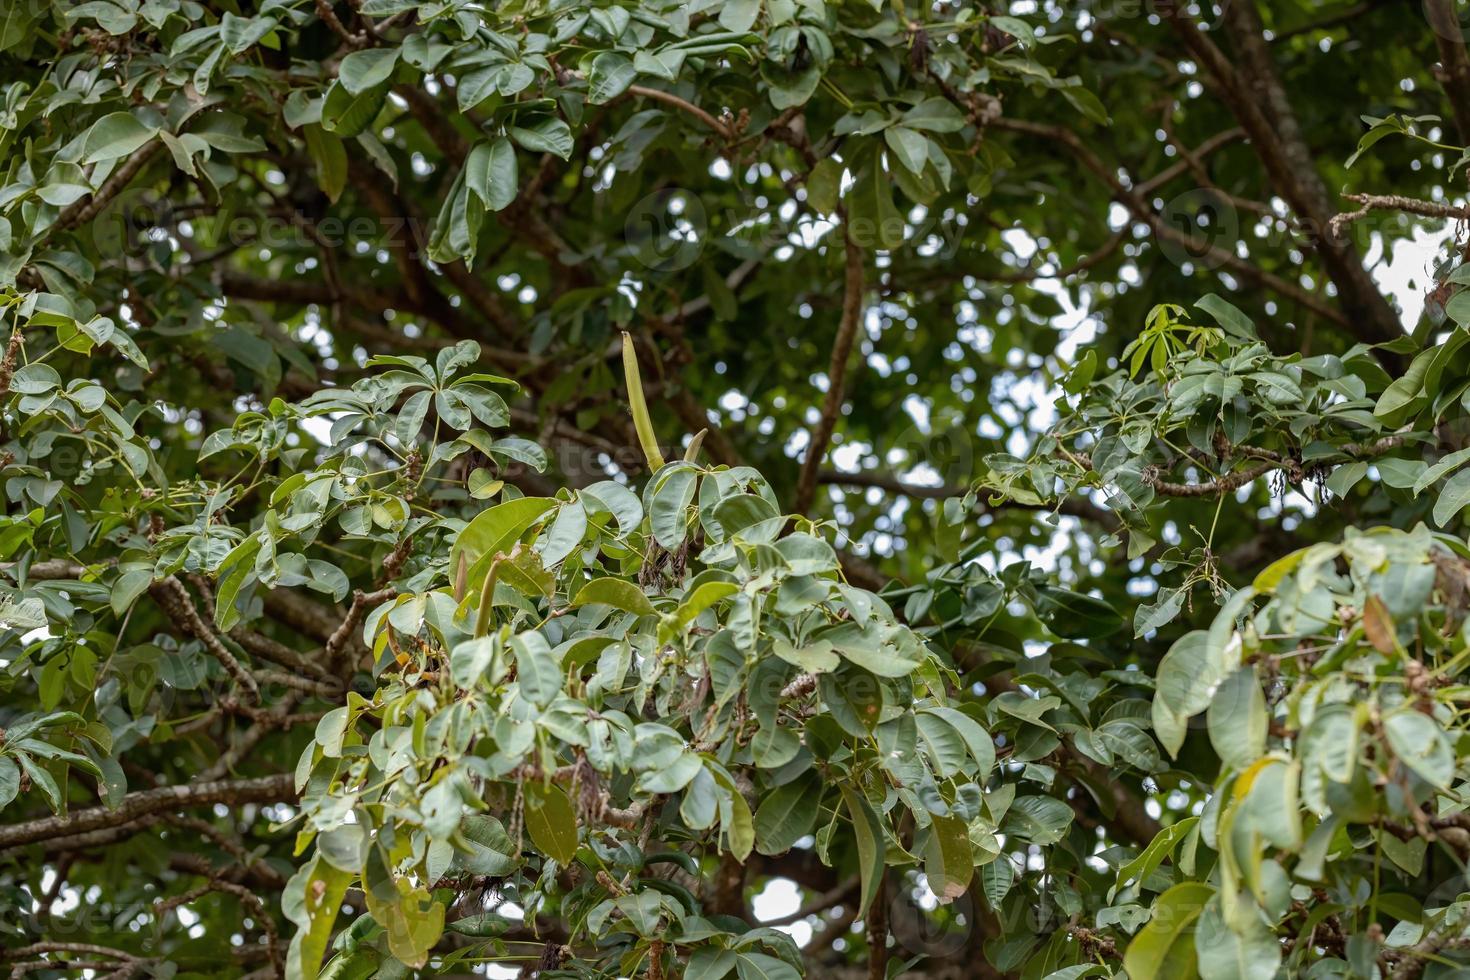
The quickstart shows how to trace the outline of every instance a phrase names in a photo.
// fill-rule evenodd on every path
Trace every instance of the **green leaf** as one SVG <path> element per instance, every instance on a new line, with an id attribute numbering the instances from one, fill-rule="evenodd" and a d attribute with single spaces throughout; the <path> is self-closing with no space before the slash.
<path id="1" fill-rule="evenodd" d="M 1002 827 L 1004 832 L 1018 836 L 1035 844 L 1046 846 L 1060 841 L 1071 826 L 1075 815 L 1071 808 L 1061 800 L 1049 796 L 1029 795 L 1016 799 L 1007 812 Z"/>
<path id="2" fill-rule="evenodd" d="M 692 467 L 675 464 L 654 490 L 649 505 L 649 514 L 655 540 L 667 550 L 675 550 L 682 545 L 686 537 L 690 515 L 690 506 L 694 498 L 698 474 Z"/>
<path id="3" fill-rule="evenodd" d="M 687 787 L 703 769 L 703 763 L 699 756 L 691 752 L 685 752 L 668 765 L 643 773 L 638 782 L 638 787 L 643 793 L 666 795 L 676 793 Z"/>
<path id="4" fill-rule="evenodd" d="M 1135 858 L 1119 868 L 1114 885 L 1109 890 L 1107 898 L 1110 904 L 1119 890 L 1130 883 L 1147 879 L 1173 851 L 1180 841 L 1190 834 L 1199 823 L 1199 817 L 1191 816 L 1182 819 L 1160 831 L 1143 851 Z"/>
<path id="5" fill-rule="evenodd" d="M 1250 342 L 1258 342 L 1259 338 L 1251 319 L 1234 305 L 1210 292 L 1194 303 L 1195 307 L 1207 313 L 1228 333 L 1243 341 Z"/>
<path id="6" fill-rule="evenodd" d="M 320 125 L 310 124 L 303 127 L 302 134 L 314 166 L 318 185 L 331 201 L 337 202 L 345 186 L 348 170 L 346 149 L 341 139 L 334 135 L 324 132 Z"/>
<path id="7" fill-rule="evenodd" d="M 922 134 L 900 125 L 894 125 L 884 130 L 885 141 L 899 163 L 915 175 L 922 174 L 928 159 L 928 140 Z"/>
<path id="8" fill-rule="evenodd" d="M 1470 469 L 1462 469 L 1447 481 L 1441 490 L 1433 508 L 1433 520 L 1442 527 L 1448 525 L 1470 502 Z"/>
<path id="9" fill-rule="evenodd" d="M 541 708 L 547 707 L 562 691 L 563 676 L 561 668 L 545 637 L 540 632 L 526 632 L 511 638 L 510 645 L 515 654 L 517 673 L 516 678 L 521 694 L 532 704 Z"/>
<path id="10" fill-rule="evenodd" d="M 14 760 L 7 756 L 0 756 L 0 808 L 6 806 L 15 799 L 18 793 L 20 784 L 20 771 Z"/>
<path id="11" fill-rule="evenodd" d="M 974 858 L 965 821 L 957 817 L 932 815 L 930 827 L 924 837 L 922 852 L 926 877 L 929 887 L 941 903 L 946 903 L 964 894 L 973 875 Z"/>
<path id="12" fill-rule="evenodd" d="M 644 937 L 653 937 L 659 934 L 663 915 L 663 900 L 659 891 L 647 889 L 639 892 L 622 895 L 615 899 L 615 907 L 622 912 L 635 933 Z"/>
<path id="13" fill-rule="evenodd" d="M 967 125 L 964 115 L 946 98 L 935 96 L 923 100 L 904 112 L 901 118 L 904 125 L 912 129 L 941 133 L 957 132 Z"/>
<path id="14" fill-rule="evenodd" d="M 482 580 L 490 562 L 497 554 L 510 550 L 512 546 L 540 517 L 559 503 L 555 498 L 521 497 L 492 506 L 475 517 L 458 535 L 451 551 L 449 567 L 458 569 L 461 554 L 466 559 L 470 581 L 476 583 Z"/>
<path id="15" fill-rule="evenodd" d="M 570 801 L 565 792 L 557 785 L 544 785 L 538 782 L 530 782 L 525 785 L 525 824 L 532 841 L 538 849 L 564 867 L 572 865 L 578 846 L 578 826 L 576 816 Z"/>
<path id="16" fill-rule="evenodd" d="M 776 855 L 786 852 L 801 838 L 812 832 L 819 810 L 821 787 L 815 776 L 809 773 L 770 792 L 757 808 L 754 817 L 756 848 L 761 854 Z"/>
<path id="17" fill-rule="evenodd" d="M 860 175 L 849 202 L 849 232 L 862 247 L 880 249 L 896 249 L 902 245 L 906 237 L 905 219 L 894 203 L 889 178 L 876 158 Z"/>
<path id="18" fill-rule="evenodd" d="M 844 168 L 841 163 L 829 157 L 819 161 L 806 178 L 807 203 L 819 214 L 829 215 L 834 213 L 838 205 Z"/>
<path id="19" fill-rule="evenodd" d="M 610 577 L 604 577 L 588 583 L 580 589 L 570 605 L 574 608 L 592 604 L 602 604 L 640 615 L 654 615 L 656 610 L 648 598 L 638 586 L 631 582 Z"/>
<path id="20" fill-rule="evenodd" d="M 146 569 L 134 569 L 122 573 L 111 588 L 110 607 L 115 615 L 121 616 L 131 607 L 138 597 L 144 593 L 152 583 L 153 575 L 151 571 Z"/>
<path id="21" fill-rule="evenodd" d="M 926 707 L 918 719 L 922 730 L 924 716 L 930 716 L 941 719 L 946 722 L 959 733 L 976 764 L 978 778 L 983 781 L 995 764 L 996 753 L 994 740 L 982 726 L 968 715 L 952 707 Z"/>
<path id="22" fill-rule="evenodd" d="M 517 161 L 514 148 L 509 140 L 501 138 L 490 142 L 480 142 L 472 149 L 465 163 L 465 182 L 471 193 L 477 197 L 485 208 L 491 211 L 499 211 L 510 205 L 519 193 Z"/>
<path id="23" fill-rule="evenodd" d="M 795 968 L 785 961 L 763 953 L 741 952 L 737 960 L 737 973 L 740 980 L 801 980 L 801 974 Z"/>
<path id="24" fill-rule="evenodd" d="M 1054 586 L 1043 586 L 1038 589 L 1037 613 L 1055 634 L 1071 639 L 1094 639 L 1110 635 L 1122 627 L 1123 620 L 1112 606 L 1102 599 Z"/>
<path id="25" fill-rule="evenodd" d="M 631 86 L 637 74 L 632 62 L 624 55 L 611 51 L 600 53 L 593 59 L 588 79 L 589 90 L 588 102 L 595 105 L 607 103 L 621 95 Z"/>
<path id="26" fill-rule="evenodd" d="M 322 859 L 314 859 L 297 871 L 285 888 L 282 904 L 285 915 L 298 926 L 289 948 L 287 960 L 289 975 L 309 980 L 318 976 L 322 959 L 331 939 L 333 926 L 353 875 L 337 869 Z"/>
<path id="27" fill-rule="evenodd" d="M 1260 760 L 1238 778 L 1235 793 L 1245 797 L 1236 818 L 1237 825 L 1253 830 L 1274 846 L 1291 851 L 1298 849 L 1302 842 L 1302 820 L 1299 803 L 1300 763 L 1295 760 L 1288 761 L 1270 757 Z"/>
<path id="28" fill-rule="evenodd" d="M 947 719 L 932 712 L 928 711 L 917 715 L 916 720 L 921 743 L 930 759 L 935 772 L 940 778 L 948 778 L 964 770 L 970 756 L 965 742 L 960 733 Z"/>
<path id="29" fill-rule="evenodd" d="M 1196 882 L 1187 882 L 1171 887 L 1154 901 L 1150 920 L 1128 946 L 1124 956 L 1124 966 L 1131 980 L 1186 980 L 1197 975 L 1193 925 L 1215 894 L 1214 886 Z"/>
<path id="30" fill-rule="evenodd" d="M 152 140 L 158 133 L 157 128 L 145 125 L 129 112 L 114 112 L 99 119 L 87 132 L 83 146 L 83 162 L 89 164 L 107 161 L 130 155 Z"/>
<path id="31" fill-rule="evenodd" d="M 548 153 L 565 160 L 569 159 L 573 149 L 574 143 L 570 127 L 562 119 L 552 117 L 534 123 L 526 127 L 511 126 L 508 130 L 510 137 L 522 147 L 533 152 Z"/>
<path id="32" fill-rule="evenodd" d="M 772 651 L 781 659 L 796 666 L 805 672 L 815 674 L 831 672 L 840 666 L 841 661 L 830 643 L 824 640 L 811 643 L 801 648 L 797 648 L 784 638 L 778 637 L 773 642 Z"/>
<path id="33" fill-rule="evenodd" d="M 467 814 L 462 819 L 459 829 L 466 849 L 455 854 L 454 867 L 469 873 L 499 877 L 509 876 L 521 863 L 514 843 L 506 833 L 502 824 L 492 816 L 479 814 Z"/>
<path id="34" fill-rule="evenodd" d="M 427 962 L 430 951 L 443 933 L 445 906 L 434 900 L 425 887 L 414 887 L 407 879 L 399 878 L 385 889 L 368 887 L 364 889 L 369 911 L 382 926 L 387 937 L 389 952 L 406 966 L 419 969 Z"/>
<path id="35" fill-rule="evenodd" d="M 736 968 L 737 954 L 729 949 L 706 945 L 695 948 L 690 954 L 684 973 L 684 980 L 721 980 Z"/>
<path id="36" fill-rule="evenodd" d="M 338 71 L 338 79 L 342 87 L 350 94 L 355 96 L 381 85 L 389 80 L 398 61 L 399 49 L 392 47 L 375 47 L 352 52 L 342 59 Z"/>
<path id="37" fill-rule="evenodd" d="M 315 732 L 315 741 L 322 749 L 324 755 L 329 758 L 341 758 L 343 745 L 350 717 L 350 709 L 346 706 L 342 706 L 325 713 L 318 722 Z"/>
<path id="38" fill-rule="evenodd" d="M 1195 943 L 1200 977 L 1204 980 L 1234 980 L 1246 977 L 1273 977 L 1277 975 L 1282 956 L 1282 947 L 1277 937 L 1253 914 L 1247 914 L 1239 924 L 1227 924 L 1222 913 L 1220 896 L 1216 895 L 1206 905 L 1195 928 Z"/>
<path id="39" fill-rule="evenodd" d="M 1455 758 L 1449 742 L 1440 726 L 1434 719 L 1411 708 L 1402 708 L 1383 719 L 1383 728 L 1390 748 L 1402 763 L 1429 784 L 1443 790 L 1448 789 L 1454 777 Z"/>
<path id="40" fill-rule="evenodd" d="M 860 914 L 869 908 L 881 884 L 886 858 L 886 843 L 881 823 L 864 796 L 846 782 L 838 782 L 838 788 L 843 797 L 852 825 L 858 853 L 861 884 L 861 895 L 858 909 Z"/>
<path id="41" fill-rule="evenodd" d="M 831 644 L 846 659 L 878 676 L 895 678 L 908 676 L 920 667 L 920 662 L 905 655 L 908 651 L 901 651 L 886 641 L 877 624 L 870 624 L 869 629 L 861 629 L 854 623 L 848 622 L 826 632 L 821 638 Z"/>
<path id="42" fill-rule="evenodd" d="M 743 33 L 750 31 L 760 13 L 762 0 L 727 0 L 720 4 L 718 19 L 721 26 L 728 32 Z"/>
<path id="43" fill-rule="evenodd" d="M 1207 722 L 1210 739 L 1222 762 L 1230 768 L 1243 769 L 1256 761 L 1265 751 L 1268 723 L 1267 709 L 1261 688 L 1253 667 L 1243 667 L 1230 674 L 1219 686 L 1207 710 Z"/>
<path id="44" fill-rule="evenodd" d="M 320 123 L 322 129 L 341 138 L 356 136 L 366 130 L 377 116 L 385 100 L 388 86 L 384 84 L 355 93 L 349 92 L 341 82 L 337 81 L 329 87 L 322 105 Z"/>

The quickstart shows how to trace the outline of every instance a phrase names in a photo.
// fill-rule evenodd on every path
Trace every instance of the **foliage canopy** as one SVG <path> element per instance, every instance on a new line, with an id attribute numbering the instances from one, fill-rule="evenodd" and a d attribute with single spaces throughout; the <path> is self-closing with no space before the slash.
<path id="1" fill-rule="evenodd" d="M 1470 55 L 1449 0 L 1395 5 L 887 4 L 865 0 L 349 1 L 16 0 L 0 9 L 0 463 L 0 962 L 16 975 L 386 977 L 466 974 L 774 980 L 796 977 L 1447 977 L 1470 964 L 1467 664 L 1470 660 L 1470 292 L 1459 195 L 1470 138 Z M 1411 324 L 1379 283 L 1395 244 L 1452 221 Z M 798 896 L 788 915 L 756 914 L 780 881 Z"/>

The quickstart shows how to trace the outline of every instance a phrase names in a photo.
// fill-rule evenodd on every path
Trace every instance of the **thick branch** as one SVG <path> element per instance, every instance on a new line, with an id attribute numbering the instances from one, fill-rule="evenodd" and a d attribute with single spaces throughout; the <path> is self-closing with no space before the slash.
<path id="1" fill-rule="evenodd" d="M 163 147 L 163 143 L 156 139 L 141 147 L 119 165 L 97 191 L 89 197 L 73 203 L 60 213 L 54 226 L 57 230 L 69 230 L 89 223 L 128 185 L 137 174 Z"/>
<path id="2" fill-rule="evenodd" d="M 1329 224 L 1335 210 L 1280 77 L 1254 0 L 1237 0 L 1224 6 L 1224 23 L 1235 52 L 1233 63 L 1187 16 L 1169 18 L 1192 55 L 1202 64 L 1213 83 L 1214 90 L 1247 132 L 1271 182 L 1312 235 L 1329 277 L 1337 285 L 1345 315 L 1331 318 L 1357 340 L 1375 344 L 1391 341 L 1405 334 L 1398 318 L 1374 283 L 1352 242 L 1333 234 Z M 1385 353 L 1381 358 L 1396 368 L 1399 358 Z"/>
<path id="3" fill-rule="evenodd" d="M 123 825 L 155 813 L 188 807 L 220 803 L 234 805 L 295 800 L 294 778 L 289 773 L 243 780 L 204 782 L 168 786 L 127 794 L 115 809 L 101 806 L 84 809 L 62 816 L 55 816 L 0 827 L 0 851 L 50 839 Z"/>
<path id="4" fill-rule="evenodd" d="M 1434 34 L 1441 60 L 1435 72 L 1449 102 L 1461 143 L 1470 145 L 1470 63 L 1455 4 L 1450 0 L 1425 0 L 1424 11 Z"/>

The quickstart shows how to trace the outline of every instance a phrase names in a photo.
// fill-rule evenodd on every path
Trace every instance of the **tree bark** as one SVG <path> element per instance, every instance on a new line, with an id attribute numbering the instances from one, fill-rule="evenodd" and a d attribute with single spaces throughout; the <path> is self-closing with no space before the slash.
<path id="1" fill-rule="evenodd" d="M 1320 255 L 1327 275 L 1337 287 L 1351 337 L 1366 343 L 1385 343 L 1405 335 L 1399 318 L 1371 278 L 1354 243 L 1348 237 L 1332 234 L 1331 221 L 1337 209 L 1318 170 L 1282 81 L 1253 0 L 1239 0 L 1225 5 L 1224 24 L 1240 71 L 1193 21 L 1183 17 L 1171 19 L 1187 48 L 1210 76 L 1217 94 L 1245 129 L 1273 187 L 1292 209 L 1306 234 L 1306 243 Z M 1391 354 L 1384 359 L 1397 368 L 1400 360 Z"/>

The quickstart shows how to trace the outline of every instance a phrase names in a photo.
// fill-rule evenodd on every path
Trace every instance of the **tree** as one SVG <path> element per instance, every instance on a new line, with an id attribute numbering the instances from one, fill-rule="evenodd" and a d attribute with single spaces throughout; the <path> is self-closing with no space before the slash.
<path id="1" fill-rule="evenodd" d="M 736 0 L 720 4 L 109 0 L 71 5 L 32 0 L 2 13 L 0 425 L 7 510 L 0 520 L 0 890 L 0 960 L 16 975 L 384 977 L 465 973 L 488 963 L 529 975 L 721 977 L 1447 976 L 1468 958 L 1465 692 L 1470 302 L 1463 242 L 1446 243 L 1409 330 L 1370 266 L 1417 230 L 1470 217 L 1455 193 L 1470 140 L 1470 59 L 1452 5 L 1317 4 L 936 6 Z M 754 901 L 777 879 L 795 883 L 799 907 L 762 922 Z M 1099 329 L 1083 347 L 1054 325 L 1078 309 Z"/>

